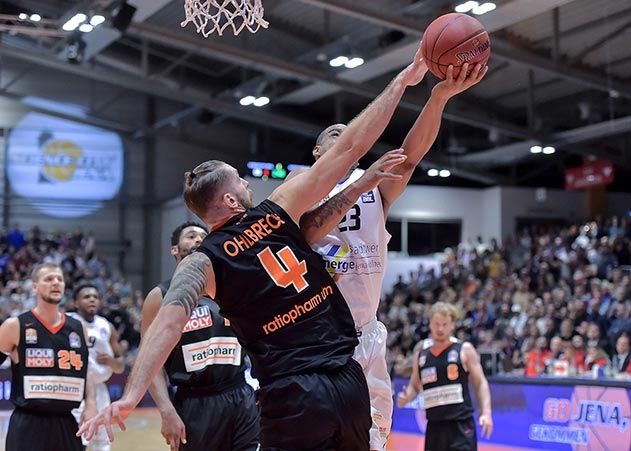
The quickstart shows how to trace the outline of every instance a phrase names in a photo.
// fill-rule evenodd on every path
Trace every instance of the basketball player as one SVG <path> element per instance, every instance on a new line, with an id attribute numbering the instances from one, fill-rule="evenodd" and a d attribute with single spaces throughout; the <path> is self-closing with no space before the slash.
<path id="1" fill-rule="evenodd" d="M 427 421 L 425 444 L 425 451 L 446 451 L 453 450 L 472 451 L 477 449 L 476 426 L 473 416 L 473 408 L 468 384 L 470 379 L 475 390 L 480 411 L 478 421 L 484 437 L 490 437 L 493 427 L 491 412 L 491 399 L 488 383 L 482 369 L 477 352 L 470 343 L 458 341 L 453 335 L 458 312 L 453 305 L 443 302 L 437 302 L 430 308 L 430 338 L 422 341 L 415 349 L 413 370 L 409 385 L 398 395 L 397 404 L 402 407 L 414 399 L 423 390 Z"/>
<path id="2" fill-rule="evenodd" d="M 118 333 L 113 325 L 105 318 L 97 314 L 101 306 L 101 297 L 96 286 L 89 284 L 81 284 L 76 288 L 73 297 L 78 311 L 68 314 L 81 322 L 88 335 L 89 367 L 89 372 L 94 381 L 96 398 L 96 408 L 101 409 L 110 404 L 109 390 L 106 383 L 113 373 L 119 374 L 123 372 L 125 368 L 123 357 L 124 350 L 119 341 Z M 83 441 L 89 451 L 109 451 L 111 447 L 105 429 L 101 428 L 96 437 L 89 442 Z M 72 412 L 78 422 L 84 408 L 83 404 Z"/>
<path id="3" fill-rule="evenodd" d="M 87 379 L 88 367 L 88 351 L 85 332 L 80 322 L 60 311 L 59 305 L 64 293 L 65 284 L 62 270 L 57 264 L 43 263 L 35 267 L 32 273 L 33 289 L 36 295 L 37 304 L 34 309 L 6 320 L 0 327 L 0 351 L 10 356 L 12 364 L 12 380 L 11 401 L 16 406 L 10 418 L 6 440 L 6 451 L 83 451 L 81 440 L 76 436 L 78 425 L 70 410 L 79 406 L 85 395 L 84 420 L 96 414 L 94 387 L 91 378 Z"/>
<path id="4" fill-rule="evenodd" d="M 259 413 L 252 387 L 245 382 L 245 353 L 236 339 L 228 321 L 218 314 L 218 305 L 208 298 L 202 296 L 183 330 L 182 338 L 168 357 L 162 373 L 156 376 L 149 390 L 160 411 L 162 420 L 162 434 L 172 450 L 193 451 L 211 450 L 218 451 L 241 451 L 257 449 L 259 432 Z M 171 237 L 171 253 L 178 262 L 198 248 L 207 234 L 207 229 L 195 222 L 185 222 L 174 230 Z M 158 313 L 170 284 L 168 280 L 160 284 L 149 293 L 143 306 L 142 329 L 143 336 Z M 171 384 L 177 388 L 174 403 L 170 400 L 165 380 L 165 372 Z"/>
<path id="5" fill-rule="evenodd" d="M 360 343 L 356 350 L 354 357 L 361 365 L 366 376 L 370 393 L 373 424 L 371 431 L 371 450 L 384 449 L 392 424 L 393 396 L 386 361 L 387 330 L 383 324 L 376 319 L 381 293 L 381 287 L 387 263 L 387 245 L 390 237 L 385 226 L 388 209 L 404 190 L 416 167 L 431 147 L 439 131 L 442 113 L 449 99 L 479 82 L 488 69 L 478 64 L 467 76 L 469 64 L 465 64 L 457 79 L 453 79 L 453 67 L 449 66 L 447 79 L 437 84 L 433 89 L 430 98 L 403 142 L 403 153 L 407 158 L 404 163 L 392 168 L 396 178 L 383 177 L 382 160 L 377 161 L 366 173 L 359 169 L 351 170 L 329 195 L 330 199 L 319 207 L 303 215 L 300 224 L 306 239 L 324 259 L 327 267 L 348 303 L 357 329 Z M 313 154 L 316 161 L 331 149 L 346 126 L 341 123 L 326 128 L 317 139 Z"/>
<path id="6" fill-rule="evenodd" d="M 237 170 L 225 163 L 213 160 L 201 164 L 185 176 L 184 198 L 188 207 L 212 229 L 198 250 L 181 261 L 176 270 L 162 307 L 146 334 L 123 397 L 83 426 L 80 431 L 90 437 L 97 426 L 103 423 L 112 439 L 112 421 L 124 428 L 124 419 L 136 405 L 180 338 L 184 327 L 202 294 L 215 299 L 252 361 L 253 373 L 262 385 L 256 395 L 261 408 L 261 444 L 263 449 L 311 449 L 368 450 L 371 421 L 368 390 L 361 367 L 351 357 L 358 342 L 351 314 L 345 301 L 317 255 L 306 242 L 297 224 L 305 211 L 325 196 L 360 157 L 371 148 L 385 128 L 406 88 L 419 82 L 425 73 L 419 50 L 415 58 L 349 126 L 334 146 L 307 171 L 279 187 L 261 204 L 254 206 L 247 182 L 239 177 Z M 401 163 L 405 157 L 398 154 L 391 164 Z"/>

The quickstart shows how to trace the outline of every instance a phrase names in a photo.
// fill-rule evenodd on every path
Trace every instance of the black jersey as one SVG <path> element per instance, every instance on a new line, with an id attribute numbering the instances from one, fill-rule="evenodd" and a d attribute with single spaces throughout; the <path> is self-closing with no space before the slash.
<path id="1" fill-rule="evenodd" d="M 67 413 L 78 406 L 83 399 L 88 365 L 88 349 L 85 342 L 83 328 L 79 321 L 62 313 L 61 323 L 53 329 L 38 318 L 34 311 L 28 311 L 18 316 L 20 328 L 20 336 L 17 350 L 19 363 L 12 362 L 12 381 L 11 400 L 17 407 L 33 411 L 49 413 Z"/>
<path id="2" fill-rule="evenodd" d="M 423 389 L 424 403 L 426 411 L 427 421 L 441 421 L 462 420 L 472 417 L 473 410 L 468 383 L 468 374 L 463 367 L 460 356 L 462 344 L 453 337 L 449 346 L 436 356 L 430 351 L 433 344 L 431 339 L 424 340 L 419 356 L 419 374 Z"/>
<path id="3" fill-rule="evenodd" d="M 236 380 L 244 380 L 245 362 L 245 355 L 229 324 L 219 313 L 219 307 L 211 299 L 203 297 L 193 311 L 189 320 L 184 327 L 182 337 L 167 359 L 164 368 L 172 385 L 178 386 L 201 387 L 211 389 L 229 385 Z M 163 298 L 170 285 L 170 280 L 159 285 Z"/>
<path id="4" fill-rule="evenodd" d="M 206 237 L 199 249 L 209 257 L 212 263 L 216 281 L 216 301 L 221 308 L 221 314 L 230 320 L 235 334 L 246 349 L 252 361 L 253 374 L 263 382 L 296 373 L 326 371 L 341 367 L 349 361 L 358 342 L 352 317 L 345 300 L 327 271 L 320 256 L 310 248 L 297 225 L 282 208 L 269 199 L 257 206 L 237 215 Z"/>

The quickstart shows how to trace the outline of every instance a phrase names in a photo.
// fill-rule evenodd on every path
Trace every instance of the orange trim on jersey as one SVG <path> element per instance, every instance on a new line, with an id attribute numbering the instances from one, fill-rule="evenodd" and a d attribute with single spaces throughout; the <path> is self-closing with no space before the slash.
<path id="1" fill-rule="evenodd" d="M 32 313 L 36 318 L 50 333 L 55 334 L 64 327 L 66 316 L 65 314 L 60 312 L 61 316 L 61 319 L 59 323 L 55 326 L 52 325 L 46 322 L 43 318 L 39 316 L 35 310 L 36 309 L 32 309 L 31 311 Z"/>
<path id="2" fill-rule="evenodd" d="M 238 214 L 236 214 L 234 215 L 229 217 L 223 221 L 214 225 L 211 229 L 211 232 L 213 232 L 217 230 L 223 226 L 233 218 L 236 216 L 238 216 Z"/>
<path id="3" fill-rule="evenodd" d="M 429 350 L 434 356 L 434 357 L 438 357 L 441 354 L 454 343 L 449 342 L 446 346 L 443 347 L 436 350 L 435 346 L 431 346 Z"/>

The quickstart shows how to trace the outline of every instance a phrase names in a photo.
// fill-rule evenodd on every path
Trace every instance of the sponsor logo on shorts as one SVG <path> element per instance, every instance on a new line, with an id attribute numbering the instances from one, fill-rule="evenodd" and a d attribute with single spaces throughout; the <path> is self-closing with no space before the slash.
<path id="1" fill-rule="evenodd" d="M 26 328 L 25 331 L 25 338 L 26 344 L 36 344 L 37 342 L 37 330 L 33 328 Z"/>
<path id="2" fill-rule="evenodd" d="M 212 337 L 210 339 L 182 346 L 182 350 L 186 371 L 191 372 L 198 371 L 210 365 L 233 365 L 238 366 L 241 362 L 241 347 L 238 341 L 235 337 Z"/>
<path id="3" fill-rule="evenodd" d="M 81 378 L 56 376 L 24 376 L 24 399 L 50 399 L 67 401 L 80 402 L 83 398 L 85 380 Z"/>
<path id="4" fill-rule="evenodd" d="M 209 306 L 200 306 L 194 309 L 189 319 L 183 329 L 183 333 L 189 332 L 205 328 L 211 327 L 213 324 L 213 322 Z"/>
<path id="5" fill-rule="evenodd" d="M 79 335 L 75 332 L 74 331 L 69 334 L 69 344 L 71 348 L 80 348 L 81 346 L 81 339 Z"/>
<path id="6" fill-rule="evenodd" d="M 25 351 L 25 366 L 29 368 L 51 368 L 55 366 L 54 352 L 53 349 L 47 348 L 27 348 Z"/>
<path id="7" fill-rule="evenodd" d="M 436 367 L 430 367 L 423 369 L 421 372 L 421 380 L 423 385 L 435 382 L 437 381 L 437 374 Z"/>

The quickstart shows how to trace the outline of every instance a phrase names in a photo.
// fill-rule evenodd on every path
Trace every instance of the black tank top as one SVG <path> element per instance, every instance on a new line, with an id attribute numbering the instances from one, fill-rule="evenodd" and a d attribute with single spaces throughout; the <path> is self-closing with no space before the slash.
<path id="1" fill-rule="evenodd" d="M 59 326 L 54 330 L 49 329 L 31 310 L 18 316 L 20 328 L 20 337 L 17 351 L 19 360 L 17 364 L 12 361 L 12 379 L 11 400 L 16 407 L 39 412 L 60 414 L 69 412 L 78 406 L 84 397 L 85 383 L 88 364 L 88 349 L 85 342 L 83 328 L 79 321 L 64 314 Z"/>
<path id="2" fill-rule="evenodd" d="M 221 314 L 230 320 L 235 333 L 251 358 L 254 375 L 264 384 L 270 380 L 297 373 L 326 371 L 339 368 L 349 361 L 358 342 L 351 314 L 345 300 L 328 273 L 320 256 L 312 250 L 305 240 L 299 228 L 282 208 L 271 201 L 267 200 L 257 206 L 235 216 L 222 226 L 208 235 L 199 249 L 211 259 L 216 280 L 216 301 L 221 308 Z"/>
<path id="3" fill-rule="evenodd" d="M 460 356 L 462 343 L 452 337 L 452 343 L 437 356 L 429 352 L 433 343 L 431 339 L 424 340 L 419 356 L 419 375 L 421 379 L 427 421 L 444 421 L 463 420 L 471 418 L 473 410 L 468 384 L 468 374 L 463 367 Z"/>
<path id="4" fill-rule="evenodd" d="M 186 387 L 202 388 L 215 393 L 223 389 L 244 381 L 245 361 L 245 355 L 228 322 L 219 313 L 219 306 L 209 298 L 203 297 L 193 311 L 189 320 L 184 327 L 182 337 L 167 359 L 164 367 L 171 384 L 179 388 Z M 170 280 L 159 284 L 163 297 L 170 286 Z"/>

